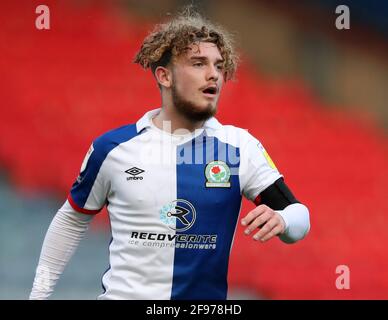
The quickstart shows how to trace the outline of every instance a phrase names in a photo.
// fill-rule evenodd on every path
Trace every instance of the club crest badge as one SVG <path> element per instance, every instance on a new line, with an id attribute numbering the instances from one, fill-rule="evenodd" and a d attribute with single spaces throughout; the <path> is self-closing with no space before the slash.
<path id="1" fill-rule="evenodd" d="M 231 174 L 230 169 L 226 163 L 222 161 L 213 161 L 209 163 L 208 163 L 205 169 L 206 183 L 206 187 L 221 188 L 229 188 L 231 184 L 230 183 L 230 178 Z"/>

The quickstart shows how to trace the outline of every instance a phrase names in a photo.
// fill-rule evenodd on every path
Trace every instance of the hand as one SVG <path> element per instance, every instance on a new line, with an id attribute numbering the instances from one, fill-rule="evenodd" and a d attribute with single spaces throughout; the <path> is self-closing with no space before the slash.
<path id="1" fill-rule="evenodd" d="M 249 235 L 258 228 L 261 229 L 253 235 L 253 240 L 259 240 L 262 242 L 268 241 L 275 236 L 280 234 L 285 231 L 285 223 L 281 215 L 265 205 L 258 205 L 255 209 L 251 211 L 241 220 L 241 224 L 247 227 L 244 232 L 247 235 Z"/>

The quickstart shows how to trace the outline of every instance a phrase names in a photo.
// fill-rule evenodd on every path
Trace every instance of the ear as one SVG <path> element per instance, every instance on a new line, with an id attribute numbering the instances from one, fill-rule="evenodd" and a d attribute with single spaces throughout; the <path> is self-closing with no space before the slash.
<path id="1" fill-rule="evenodd" d="M 172 83 L 172 75 L 171 71 L 167 68 L 160 66 L 158 66 L 155 70 L 155 77 L 159 85 L 164 86 L 162 87 L 170 88 Z"/>

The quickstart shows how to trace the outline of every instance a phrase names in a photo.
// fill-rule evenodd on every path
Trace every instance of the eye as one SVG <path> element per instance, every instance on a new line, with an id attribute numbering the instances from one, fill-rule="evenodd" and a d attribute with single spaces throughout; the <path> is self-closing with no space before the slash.
<path id="1" fill-rule="evenodd" d="M 192 65 L 198 67 L 204 66 L 203 65 L 203 63 L 201 62 L 196 62 Z"/>
<path id="2" fill-rule="evenodd" d="M 221 71 L 225 68 L 222 66 L 224 65 L 220 64 L 216 66 L 217 69 Z"/>

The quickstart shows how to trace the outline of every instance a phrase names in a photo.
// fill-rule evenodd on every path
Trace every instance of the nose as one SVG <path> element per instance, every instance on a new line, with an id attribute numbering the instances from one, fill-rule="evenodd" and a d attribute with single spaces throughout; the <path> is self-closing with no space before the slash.
<path id="1" fill-rule="evenodd" d="M 214 82 L 217 82 L 219 77 L 219 73 L 216 67 L 217 66 L 211 65 L 210 65 L 208 69 L 207 78 L 208 82 L 210 80 L 216 81 Z"/>

